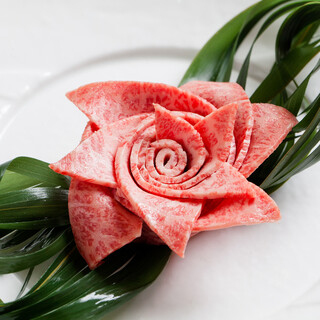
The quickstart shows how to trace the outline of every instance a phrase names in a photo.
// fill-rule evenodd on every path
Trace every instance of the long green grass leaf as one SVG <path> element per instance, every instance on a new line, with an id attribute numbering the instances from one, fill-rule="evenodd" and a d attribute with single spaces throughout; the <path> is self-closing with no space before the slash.
<path id="1" fill-rule="evenodd" d="M 37 180 L 41 183 L 46 183 L 52 186 L 60 186 L 66 189 L 69 187 L 70 180 L 68 177 L 58 174 L 53 171 L 48 167 L 48 163 L 36 159 L 25 157 L 19 157 L 0 165 L 0 184 L 4 177 L 7 170 L 24 176 L 32 179 L 33 180 Z"/>
<path id="2" fill-rule="evenodd" d="M 255 91 L 252 95 L 250 99 L 253 102 L 268 102 L 285 88 L 300 72 L 313 57 L 320 52 L 320 46 L 315 46 L 311 44 L 311 45 L 296 48 L 291 51 L 281 60 L 275 65 L 267 76 Z"/>
<path id="3" fill-rule="evenodd" d="M 317 162 L 320 158 L 320 147 L 319 145 L 316 149 L 307 156 L 303 157 L 303 161 L 301 161 L 296 164 L 291 165 L 289 171 L 289 167 L 284 173 L 281 177 L 277 179 L 276 184 L 282 183 L 286 181 L 296 174 L 306 169 Z M 317 142 L 319 142 L 319 134 L 317 137 Z M 308 150 L 309 152 L 309 147 Z"/>
<path id="4" fill-rule="evenodd" d="M 238 78 L 237 79 L 237 83 L 243 87 L 244 89 L 246 86 L 246 84 L 248 76 L 249 66 L 253 48 L 257 41 L 260 37 L 268 28 L 272 23 L 291 10 L 305 3 L 305 1 L 294 1 L 284 5 L 271 14 L 263 23 L 253 41 L 250 47 L 249 51 L 239 72 Z"/>
<path id="5" fill-rule="evenodd" d="M 292 44 L 296 36 L 303 30 L 307 27 L 315 22 L 319 23 L 320 11 L 320 2 L 310 2 L 302 6 L 301 6 L 288 16 L 281 26 L 279 30 L 278 35 L 276 41 L 276 62 L 280 62 L 288 53 L 293 48 Z M 295 43 L 296 48 L 301 47 L 301 44 Z"/>
<path id="6" fill-rule="evenodd" d="M 68 201 L 68 193 L 69 179 L 52 171 L 49 167 L 47 163 L 34 159 L 25 157 L 19 157 L 0 166 L 0 229 L 17 229 L 21 230 L 40 229 L 47 227 L 64 226 L 69 224 L 67 203 Z"/>
<path id="7" fill-rule="evenodd" d="M 22 246 L 23 243 L 31 241 L 30 240 L 30 238 L 35 236 L 35 232 L 33 231 L 26 231 L 14 230 L 0 238 L 0 251 L 5 250 L 9 250 L 18 246 Z"/>
<path id="8" fill-rule="evenodd" d="M 132 245 L 132 244 L 121 249 L 108 257 L 105 264 L 93 271 L 88 271 L 87 267 L 83 269 L 85 263 L 80 261 L 76 264 L 73 255 L 76 251 L 69 252 L 66 261 L 61 254 L 54 268 L 47 273 L 31 292 L 15 302 L 4 305 L 0 310 L 0 314 L 3 319 L 22 319 L 26 313 L 33 319 L 96 319 L 127 301 L 153 282 L 162 270 L 170 254 L 170 250 L 163 246 Z M 66 286 L 63 279 L 73 278 L 75 275 L 79 276 Z M 66 267 L 68 271 L 64 273 Z"/>
<path id="9" fill-rule="evenodd" d="M 305 98 L 305 93 L 311 77 L 314 74 L 319 70 L 320 66 L 320 60 L 318 60 L 317 64 L 305 78 L 288 99 L 283 106 L 289 110 L 290 112 L 296 116 L 298 115 L 299 111 L 303 105 L 303 101 Z"/>
<path id="10" fill-rule="evenodd" d="M 236 47 L 238 47 L 249 32 L 266 14 L 278 6 L 289 1 L 287 0 L 265 0 L 259 2 L 242 12 L 226 24 L 207 42 L 194 59 L 182 79 L 180 85 L 192 80 L 204 80 L 217 81 L 217 75 L 220 74 L 219 78 L 221 78 L 221 74 L 220 70 L 222 65 L 230 64 L 233 57 L 230 51 L 236 41 Z"/>
<path id="11" fill-rule="evenodd" d="M 34 266 L 48 259 L 55 254 L 64 248 L 72 239 L 72 234 L 70 229 L 64 229 L 60 230 L 56 229 L 52 229 L 50 230 L 45 230 L 35 239 L 23 247 L 14 252 L 4 253 L 0 254 L 0 274 L 10 273 L 15 272 L 29 268 Z"/>
<path id="12" fill-rule="evenodd" d="M 2 229 L 9 230 L 7 229 L 14 230 L 38 230 L 43 228 L 58 227 L 67 226 L 70 224 L 69 217 L 64 215 L 65 216 L 60 216 L 51 218 L 45 217 L 42 219 L 38 219 L 25 221 L 13 222 L 4 222 L 0 223 L 0 230 Z"/>
<path id="13" fill-rule="evenodd" d="M 293 128 L 293 132 L 300 132 L 306 129 L 316 114 L 320 107 L 320 93 L 316 98 L 310 105 L 309 111 L 308 112 L 300 122 Z"/>
<path id="14" fill-rule="evenodd" d="M 17 299 L 19 299 L 23 294 L 26 289 L 29 282 L 33 273 L 34 269 L 34 267 L 33 267 L 31 268 L 30 268 L 25 279 L 21 288 L 16 298 Z"/>
<path id="15" fill-rule="evenodd" d="M 18 222 L 38 219 L 46 217 L 49 218 L 63 215 L 67 216 L 68 212 L 67 201 L 68 203 L 68 190 L 51 188 L 31 188 L 22 190 L 21 190 L 0 194 L 0 223 L 7 222 Z"/>

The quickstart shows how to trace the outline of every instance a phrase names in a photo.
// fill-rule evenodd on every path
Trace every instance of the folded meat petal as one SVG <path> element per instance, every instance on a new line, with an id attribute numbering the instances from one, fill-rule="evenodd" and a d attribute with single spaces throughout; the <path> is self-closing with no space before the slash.
<path id="1" fill-rule="evenodd" d="M 196 113 L 204 116 L 215 110 L 214 106 L 205 100 L 173 86 L 156 83 L 125 81 L 111 81 L 109 82 L 101 82 L 89 84 L 67 93 L 67 97 L 94 123 L 99 127 L 138 114 L 152 112 L 154 111 L 153 103 L 157 103 L 170 110 L 177 111 L 184 111 Z"/>
<path id="2" fill-rule="evenodd" d="M 298 122 L 296 118 L 287 110 L 285 108 L 270 104 L 263 103 L 259 104 L 252 104 L 254 120 L 249 149 L 242 165 L 239 171 L 247 178 L 253 172 L 270 156 L 291 130 Z"/>
<path id="3" fill-rule="evenodd" d="M 238 107 L 235 123 L 234 130 L 234 134 L 236 145 L 236 156 L 235 161 L 233 165 L 236 169 L 240 168 L 247 154 L 249 148 L 254 121 L 253 110 L 251 102 L 248 100 L 244 100 L 240 101 L 237 101 Z"/>
<path id="4" fill-rule="evenodd" d="M 250 183 L 252 188 L 255 192 L 255 196 L 252 200 L 248 198 L 232 199 L 233 198 L 225 199 L 221 202 L 213 203 L 211 211 L 208 211 L 197 220 L 194 226 L 193 232 L 205 231 L 231 227 L 234 226 L 256 224 L 266 222 L 273 222 L 280 219 L 280 211 L 273 199 L 259 187 Z"/>
<path id="5" fill-rule="evenodd" d="M 229 103 L 237 102 L 239 107 L 238 108 L 234 130 L 234 134 L 236 146 L 236 155 L 235 160 L 233 157 L 235 149 L 230 149 L 230 157 L 228 160 L 229 163 L 233 164 L 235 168 L 239 169 L 241 166 L 248 150 L 250 142 L 250 139 L 254 121 L 252 107 L 247 95 L 241 86 L 235 83 L 219 82 L 196 81 L 192 81 L 180 87 L 182 89 L 199 96 L 203 98 L 217 107 L 220 108 Z"/>
<path id="6" fill-rule="evenodd" d="M 199 183 L 191 188 L 186 190 L 171 190 L 173 191 L 170 195 L 182 198 L 205 199 L 235 198 L 250 198 L 254 197 L 254 191 L 253 191 L 250 183 L 233 167 L 229 164 L 225 162 L 220 162 L 214 167 L 213 172 L 210 176 L 203 180 Z"/>
<path id="7" fill-rule="evenodd" d="M 230 82 L 221 82 L 199 81 L 191 81 L 179 87 L 183 90 L 189 92 L 202 98 L 213 104 L 217 109 L 227 104 L 238 101 L 243 100 L 248 100 L 248 97 L 243 88 L 239 84 Z"/>
<path id="8" fill-rule="evenodd" d="M 209 153 L 210 157 L 209 163 L 210 162 L 217 160 L 224 162 L 226 161 L 230 153 L 230 149 L 233 139 L 233 133 L 236 116 L 238 105 L 234 102 L 219 109 L 207 116 L 196 124 L 194 128 L 199 132 L 206 147 Z"/>
<path id="9" fill-rule="evenodd" d="M 173 114 L 182 118 L 189 122 L 193 126 L 202 119 L 205 117 L 198 114 L 190 112 L 182 111 L 172 111 Z"/>
<path id="10" fill-rule="evenodd" d="M 228 164 L 224 162 L 227 158 L 233 136 L 232 132 L 237 110 L 237 103 L 228 105 L 213 112 L 209 115 L 198 122 L 194 127 L 182 118 L 176 116 L 171 112 L 159 106 L 156 106 L 155 123 L 156 132 L 159 139 L 156 143 L 162 142 L 165 151 L 170 145 L 168 138 L 172 138 L 176 142 L 180 143 L 187 151 L 190 162 L 188 166 L 189 169 L 181 174 L 174 177 L 168 177 L 168 183 L 163 179 L 158 179 L 151 174 L 149 174 L 150 168 L 157 161 L 153 159 L 148 159 L 148 151 L 153 144 L 149 143 L 154 135 L 154 127 L 151 126 L 139 134 L 132 144 L 132 148 L 130 156 L 130 165 L 131 173 L 137 184 L 143 189 L 155 194 L 167 197 L 177 198 L 198 199 L 213 199 L 227 197 L 252 196 L 252 192 L 245 179 L 238 171 Z M 206 151 L 202 140 L 199 134 L 200 133 L 209 151 L 210 157 L 208 161 L 203 165 Z M 181 180 L 180 177 L 187 177 L 189 180 Z M 153 168 L 152 172 L 157 169 Z M 201 162 L 197 160 L 201 158 Z M 188 174 L 192 171 L 192 175 Z"/>
<path id="11" fill-rule="evenodd" d="M 102 260 L 111 253 L 134 240 L 135 238 L 140 237 L 142 228 L 142 220 L 121 206 L 113 197 L 111 189 L 93 184 L 72 179 L 69 191 L 69 197 L 68 201 L 70 221 L 76 244 L 79 251 L 92 270 L 102 263 Z"/>
<path id="12" fill-rule="evenodd" d="M 147 113 L 141 115 L 135 116 L 118 121 L 105 126 L 99 130 L 93 133 L 72 151 L 59 161 L 50 165 L 51 169 L 57 172 L 80 180 L 98 184 L 114 188 L 117 186 L 114 173 L 114 162 L 116 151 L 120 142 L 132 132 L 142 120 L 148 117 Z M 90 128 L 85 130 L 89 131 Z"/>
<path id="13" fill-rule="evenodd" d="M 108 188 L 82 181 L 73 178 L 70 185 L 68 202 L 70 223 L 74 234 L 76 244 L 80 253 L 87 262 L 90 268 L 93 269 L 100 265 L 105 257 L 140 236 L 142 229 L 142 220 L 125 209 L 114 200 L 114 194 L 113 189 Z M 82 135 L 81 142 L 90 137 L 98 128 L 92 122 L 88 122 Z"/>
<path id="14" fill-rule="evenodd" d="M 130 171 L 129 164 L 130 152 L 135 138 L 133 138 L 119 147 L 116 155 L 115 166 L 115 171 L 119 188 L 126 199 L 130 202 L 134 212 L 142 218 L 152 231 L 156 233 L 170 248 L 180 256 L 183 256 L 188 241 L 194 224 L 201 212 L 203 201 L 199 200 L 189 200 L 169 199 L 146 192 L 139 187 L 132 178 Z M 137 131 L 137 136 L 144 128 L 144 123 Z"/>

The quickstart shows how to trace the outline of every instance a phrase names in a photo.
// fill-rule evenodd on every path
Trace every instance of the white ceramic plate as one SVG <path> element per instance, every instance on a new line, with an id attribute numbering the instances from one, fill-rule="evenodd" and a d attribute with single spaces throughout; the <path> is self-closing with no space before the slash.
<path id="1" fill-rule="evenodd" d="M 177 84 L 196 53 L 210 36 L 228 20 L 254 2 L 250 0 L 234 1 L 203 0 L 121 1 L 31 1 L 1 1 L 0 20 L 0 39 L 2 49 L 0 55 L 0 163 L 21 155 L 32 156 L 49 162 L 57 160 L 75 147 L 87 119 L 64 97 L 64 93 L 86 83 L 105 80 L 139 80 Z M 320 239 L 319 194 L 320 167 L 317 165 L 294 178 L 273 195 L 281 210 L 283 218 L 279 223 L 235 228 L 200 234 L 190 242 L 184 260 L 172 255 L 166 268 L 155 283 L 120 309 L 113 312 L 106 318 L 114 320 L 163 319 L 217 319 L 221 320 L 238 319 L 314 319 L 320 316 L 320 287 L 318 283 L 320 276 L 320 256 L 317 249 Z M 23 272 L 16 275 L 0 276 L 0 297 L 5 301 L 13 300 L 20 288 Z M 262 48 L 256 57 L 255 75 L 263 72 L 267 61 L 272 57 L 272 33 L 260 44 Z M 319 89 L 313 87 L 311 94 Z"/>

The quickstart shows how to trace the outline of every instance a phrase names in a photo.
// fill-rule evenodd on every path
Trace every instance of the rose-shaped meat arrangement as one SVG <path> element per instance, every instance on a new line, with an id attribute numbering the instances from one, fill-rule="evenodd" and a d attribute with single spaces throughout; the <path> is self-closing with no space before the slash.
<path id="1" fill-rule="evenodd" d="M 67 96 L 90 120 L 84 132 L 80 145 L 58 162 L 50 165 L 52 170 L 73 177 L 69 192 L 69 209 L 70 221 L 78 249 L 92 269 L 98 266 L 107 255 L 139 237 L 146 241 L 163 242 L 179 255 L 183 256 L 188 241 L 192 233 L 240 225 L 247 225 L 278 220 L 280 216 L 279 209 L 271 198 L 261 189 L 246 179 L 277 147 L 297 122 L 294 116 L 284 108 L 268 104 L 251 104 L 244 90 L 238 84 L 193 81 L 179 88 L 162 84 L 133 82 L 109 82 L 89 84 L 67 94 Z"/>

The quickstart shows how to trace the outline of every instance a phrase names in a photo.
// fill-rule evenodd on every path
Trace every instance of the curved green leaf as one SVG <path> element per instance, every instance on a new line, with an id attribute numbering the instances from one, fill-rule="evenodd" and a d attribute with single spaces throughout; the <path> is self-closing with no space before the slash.
<path id="1" fill-rule="evenodd" d="M 48 166 L 48 163 L 35 159 L 24 157 L 18 157 L 0 166 L 0 229 L 18 229 L 22 230 L 41 229 L 47 227 L 64 226 L 69 224 L 67 202 L 68 204 L 68 193 L 69 179 L 52 171 Z"/>
<path id="2" fill-rule="evenodd" d="M 320 93 L 316 98 L 310 105 L 309 111 L 308 112 L 300 122 L 294 127 L 292 131 L 295 132 L 299 132 L 304 131 L 315 116 L 319 109 L 320 105 Z M 320 67 L 320 62 L 319 65 Z"/>
<path id="3" fill-rule="evenodd" d="M 252 29 L 268 12 L 291 0 L 265 0 L 259 2 L 242 12 L 222 27 L 204 46 L 199 52 L 192 62 L 182 79 L 180 85 L 192 80 L 202 80 L 217 81 L 224 77 L 224 81 L 229 80 L 230 68 L 233 62 L 233 57 L 234 53 L 247 35 Z M 223 65 L 224 67 L 224 74 L 220 72 Z M 309 1 L 300 1 L 306 3 Z"/>
<path id="4" fill-rule="evenodd" d="M 57 259 L 42 278 L 28 294 L 17 301 L 0 306 L 0 314 L 2 319 L 23 319 L 26 314 L 33 319 L 97 319 L 134 296 L 155 280 L 165 265 L 170 254 L 170 250 L 164 246 L 154 246 L 131 244 L 119 250 L 108 257 L 103 265 L 93 271 L 89 271 L 85 263 L 76 251 L 69 246 Z"/>
<path id="5" fill-rule="evenodd" d="M 267 76 L 255 91 L 250 99 L 253 102 L 268 102 L 285 88 L 300 72 L 313 57 L 317 55 L 320 51 L 320 46 L 315 46 L 312 44 L 307 46 L 295 48 L 291 51 L 282 59 L 275 65 Z"/>
<path id="6" fill-rule="evenodd" d="M 3 179 L 7 170 L 24 176 L 29 178 L 33 181 L 38 181 L 38 183 L 45 183 L 49 186 L 55 187 L 59 186 L 65 189 L 69 189 L 70 180 L 68 177 L 58 174 L 50 169 L 48 166 L 49 164 L 45 162 L 35 159 L 27 157 L 19 157 L 0 165 L 0 183 L 3 183 L 2 179 Z M 20 183 L 20 176 L 16 184 L 19 189 Z M 10 181 L 12 182 L 13 178 L 11 176 Z"/>
<path id="7" fill-rule="evenodd" d="M 58 189 L 46 187 L 47 188 L 31 188 L 0 194 L 0 223 L 7 222 L 16 222 L 32 220 L 47 217 L 45 218 L 55 217 L 63 215 L 67 216 L 68 212 L 68 191 L 63 189 Z"/>
<path id="8" fill-rule="evenodd" d="M 32 267 L 48 259 L 52 256 L 57 253 L 65 247 L 72 239 L 72 234 L 70 228 L 60 230 L 56 228 L 50 229 L 45 229 L 38 234 L 36 238 L 32 240 L 21 248 L 14 251 L 8 252 L 0 252 L 0 274 L 15 272 Z"/>
<path id="9" fill-rule="evenodd" d="M 34 267 L 33 267 L 31 268 L 30 268 L 25 279 L 21 288 L 16 298 L 17 299 L 19 299 L 23 294 L 26 289 L 29 282 L 32 276 L 34 269 Z"/>
<path id="10" fill-rule="evenodd" d="M 69 217 L 65 215 L 61 216 L 60 216 L 52 218 L 45 217 L 42 219 L 37 219 L 28 221 L 12 222 L 6 222 L 0 223 L 0 232 L 2 230 L 1 229 L 20 230 L 38 230 L 43 228 L 68 226 L 70 224 Z"/>
<path id="11" fill-rule="evenodd" d="M 303 30 L 310 25 L 316 22 L 319 24 L 320 10 L 320 2 L 310 2 L 302 6 L 301 6 L 288 16 L 281 26 L 279 30 L 278 35 L 276 41 L 276 61 L 280 62 L 292 48 L 292 44 L 296 36 Z M 301 46 L 301 44 L 295 43 L 296 47 Z"/>
<path id="12" fill-rule="evenodd" d="M 305 98 L 305 93 L 310 79 L 313 74 L 319 70 L 320 66 L 320 61 L 319 59 L 316 65 L 303 81 L 296 89 L 288 99 L 283 106 L 289 110 L 290 112 L 296 116 L 298 115 L 299 111 L 303 105 L 303 101 Z"/>
<path id="13" fill-rule="evenodd" d="M 11 250 L 11 249 L 16 247 L 17 246 L 21 246 L 24 242 L 28 242 L 30 241 L 30 237 L 35 237 L 35 232 L 33 231 L 24 231 L 14 230 L 9 233 L 6 234 L 0 238 L 0 252 L 5 252 L 2 250 Z"/>
<path id="14" fill-rule="evenodd" d="M 236 82 L 244 88 L 246 87 L 246 83 L 248 75 L 249 66 L 253 48 L 257 41 L 260 37 L 268 28 L 272 23 L 285 14 L 291 10 L 295 8 L 300 6 L 306 2 L 304 1 L 293 1 L 295 2 L 290 2 L 281 7 L 271 14 L 263 23 L 254 39 L 247 55 L 241 68 Z"/>

